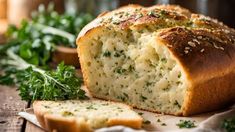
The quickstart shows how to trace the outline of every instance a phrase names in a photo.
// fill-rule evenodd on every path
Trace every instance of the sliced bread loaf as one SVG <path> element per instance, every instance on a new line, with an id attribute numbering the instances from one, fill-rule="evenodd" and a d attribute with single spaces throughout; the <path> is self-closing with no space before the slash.
<path id="1" fill-rule="evenodd" d="M 109 100 L 121 101 L 139 108 L 151 111 L 184 116 L 214 110 L 225 106 L 234 102 L 235 98 L 235 61 L 235 31 L 219 22 L 206 16 L 191 13 L 191 12 L 178 6 L 164 5 L 159 5 L 147 8 L 136 5 L 129 5 L 101 15 L 82 30 L 77 39 L 78 50 L 84 81 L 92 96 Z"/>
<path id="2" fill-rule="evenodd" d="M 142 117 L 132 110 L 129 106 L 124 104 L 106 101 L 96 100 L 69 100 L 65 101 L 34 101 L 33 106 L 34 112 L 39 122 L 42 127 L 49 131 L 66 132 L 88 132 L 98 128 L 111 126 L 118 125 L 122 125 L 134 128 L 141 128 L 142 122 Z"/>

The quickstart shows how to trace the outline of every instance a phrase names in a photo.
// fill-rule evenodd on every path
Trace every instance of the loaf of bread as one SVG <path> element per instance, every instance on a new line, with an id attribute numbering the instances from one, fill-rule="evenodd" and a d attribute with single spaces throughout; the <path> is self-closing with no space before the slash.
<path id="1" fill-rule="evenodd" d="M 113 102 L 97 100 L 69 100 L 65 101 L 35 101 L 33 104 L 34 114 L 36 115 L 37 119 L 42 127 L 46 130 L 56 132 L 89 132 L 94 130 L 92 129 L 117 125 L 122 125 L 134 128 L 141 128 L 142 122 L 142 118 L 136 113 L 127 105 Z"/>
<path id="2" fill-rule="evenodd" d="M 93 96 L 99 98 L 124 102 L 137 108 L 155 112 L 159 112 L 169 114 L 186 116 L 194 114 L 218 109 L 230 104 L 235 101 L 235 31 L 218 21 L 202 15 L 192 13 L 186 9 L 172 5 L 158 5 L 146 8 L 138 5 L 129 5 L 107 13 L 102 14 L 82 30 L 77 39 L 78 51 L 85 84 Z"/>

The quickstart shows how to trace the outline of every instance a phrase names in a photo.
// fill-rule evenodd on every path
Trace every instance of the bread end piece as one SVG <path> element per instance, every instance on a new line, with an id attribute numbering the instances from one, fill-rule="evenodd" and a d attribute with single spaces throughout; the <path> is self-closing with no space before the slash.
<path id="1" fill-rule="evenodd" d="M 34 113 L 36 115 L 37 119 L 40 124 L 45 130 L 52 131 L 65 132 L 63 131 L 70 132 L 90 132 L 94 130 L 102 127 L 106 127 L 118 125 L 121 125 L 137 129 L 141 128 L 142 124 L 142 117 L 130 109 L 132 108 L 124 104 L 107 101 L 95 100 L 80 101 L 76 100 L 72 100 L 70 101 L 36 101 L 33 103 Z"/>
<path id="2" fill-rule="evenodd" d="M 70 132 L 74 131 L 75 132 L 92 132 L 92 129 L 86 124 L 85 120 L 81 120 L 81 119 L 76 120 L 75 118 L 65 118 L 54 115 L 51 115 L 50 112 L 47 111 L 41 106 L 46 102 L 42 101 L 36 101 L 33 103 L 34 113 L 39 123 L 42 127 L 43 128 L 48 131 L 52 131 L 63 132 L 63 131 Z"/>

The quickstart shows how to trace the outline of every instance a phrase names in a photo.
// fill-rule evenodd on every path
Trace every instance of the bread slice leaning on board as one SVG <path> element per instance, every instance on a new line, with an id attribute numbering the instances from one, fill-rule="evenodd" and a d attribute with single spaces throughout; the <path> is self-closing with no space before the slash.
<path id="1" fill-rule="evenodd" d="M 65 101 L 35 101 L 33 104 L 34 114 L 36 115 L 37 119 L 42 127 L 47 131 L 66 132 L 90 132 L 98 128 L 118 125 L 122 125 L 138 129 L 142 127 L 142 117 L 132 110 L 130 106 L 124 104 L 107 101 L 97 100 L 67 100 Z"/>
<path id="2" fill-rule="evenodd" d="M 146 8 L 138 5 L 128 5 L 113 11 L 102 14 L 83 29 L 78 36 L 77 40 L 78 52 L 80 59 L 81 68 L 83 73 L 85 84 L 93 96 L 99 98 L 124 102 L 137 108 L 155 112 L 159 112 L 168 114 L 188 116 L 194 114 L 218 109 L 227 105 L 235 101 L 235 31 L 218 21 L 202 15 L 192 13 L 186 9 L 172 5 L 158 5 Z"/>

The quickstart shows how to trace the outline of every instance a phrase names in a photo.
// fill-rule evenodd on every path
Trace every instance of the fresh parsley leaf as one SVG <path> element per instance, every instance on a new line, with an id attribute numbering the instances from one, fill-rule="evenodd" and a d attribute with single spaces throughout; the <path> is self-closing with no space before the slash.
<path id="1" fill-rule="evenodd" d="M 23 100 L 28 100 L 26 101 L 33 100 L 56 100 L 77 99 L 83 99 L 86 97 L 84 91 L 80 89 L 82 83 L 81 79 L 75 76 L 75 71 L 74 67 L 68 66 L 66 66 L 62 63 L 58 66 L 56 71 L 52 71 L 42 72 L 36 71 L 31 67 L 27 68 L 24 72 L 22 72 L 17 76 L 24 77 L 24 81 L 21 81 L 19 91 L 20 89 L 20 96 L 21 96 Z"/>
<path id="2" fill-rule="evenodd" d="M 179 120 L 181 121 L 177 124 L 176 125 L 180 128 L 193 128 L 197 126 L 193 123 L 196 121 L 186 120 Z"/>
<path id="3" fill-rule="evenodd" d="M 8 58 L 5 60 L 1 60 L 0 63 L 2 66 L 7 65 L 13 69 L 4 68 L 4 74 L 0 76 L 0 84 L 8 84 L 17 83 L 19 86 L 20 95 L 22 99 L 27 101 L 34 100 L 56 100 L 77 99 L 83 99 L 87 98 L 85 94 L 85 91 L 81 89 L 82 79 L 77 77 L 76 74 L 75 68 L 71 66 L 67 66 L 62 63 L 58 65 L 56 70 L 46 71 L 39 68 L 34 65 L 28 63 L 21 58 L 21 57 L 14 53 L 13 49 L 8 49 L 6 54 Z"/>

